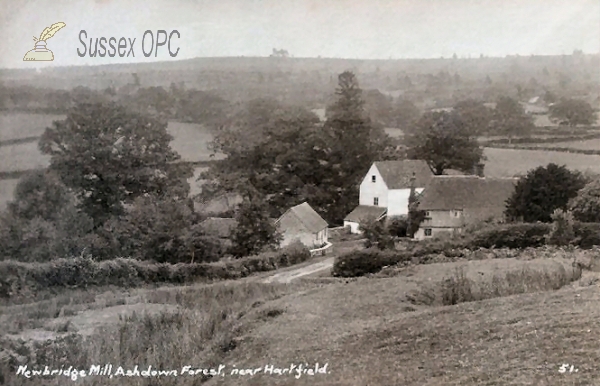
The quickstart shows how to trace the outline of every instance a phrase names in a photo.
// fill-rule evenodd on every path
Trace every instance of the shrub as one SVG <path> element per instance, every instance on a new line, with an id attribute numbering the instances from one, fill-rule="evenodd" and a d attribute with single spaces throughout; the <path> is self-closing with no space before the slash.
<path id="1" fill-rule="evenodd" d="M 498 227 L 494 227 L 475 234 L 473 238 L 466 247 L 470 249 L 483 248 L 506 248 L 521 249 L 529 247 L 538 247 L 545 244 L 545 235 L 549 233 L 550 229 L 550 224 L 542 223 L 517 223 L 515 224 L 506 224 Z"/>
<path id="2" fill-rule="evenodd" d="M 372 221 L 361 224 L 360 229 L 362 231 L 365 238 L 364 246 L 367 248 L 376 247 L 382 250 L 387 249 L 393 249 L 395 244 L 393 238 L 382 222 L 383 221 Z"/>
<path id="3" fill-rule="evenodd" d="M 208 280 L 218 280 L 237 279 L 258 272 L 268 271 L 296 264 L 307 260 L 311 257 L 308 249 L 298 242 L 275 251 L 225 262 L 207 263 L 180 263 L 173 265 L 166 263 L 153 263 L 133 259 L 119 258 L 97 262 L 89 258 L 80 257 L 67 259 L 63 258 L 44 263 L 26 263 L 10 260 L 0 261 L 0 297 L 9 298 L 17 296 L 27 296 L 46 290 L 52 291 L 58 288 L 86 288 L 90 286 L 103 286 L 114 285 L 122 287 L 136 287 L 144 284 L 159 283 L 183 284 L 201 279 Z"/>
<path id="4" fill-rule="evenodd" d="M 390 235 L 397 237 L 407 237 L 407 234 L 409 222 L 407 217 L 396 217 L 391 219 L 388 225 L 388 230 Z"/>
<path id="5" fill-rule="evenodd" d="M 560 209 L 556 209 L 552 215 L 553 224 L 552 223 L 550 232 L 546 236 L 546 243 L 549 245 L 553 245 L 562 246 L 571 244 L 574 241 L 575 237 L 573 226 L 574 222 L 573 213 L 566 211 L 566 212 Z"/>
<path id="6" fill-rule="evenodd" d="M 572 244 L 584 249 L 590 249 L 591 247 L 600 245 L 600 223 L 586 223 L 576 222 L 573 227 L 575 238 Z"/>
<path id="7" fill-rule="evenodd" d="M 394 251 L 384 251 L 371 248 L 366 250 L 354 251 L 338 257 L 335 260 L 332 271 L 332 275 L 338 277 L 355 277 L 380 271 L 383 267 L 409 261 L 411 257 L 410 253 Z"/>

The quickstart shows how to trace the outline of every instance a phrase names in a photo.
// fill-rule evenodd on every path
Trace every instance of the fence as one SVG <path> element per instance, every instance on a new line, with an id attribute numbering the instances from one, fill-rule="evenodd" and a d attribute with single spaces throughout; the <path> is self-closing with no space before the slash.
<path id="1" fill-rule="evenodd" d="M 311 257 L 312 256 L 324 256 L 332 252 L 332 248 L 330 248 L 334 245 L 329 242 L 327 242 L 326 245 L 320 248 L 310 250 Z"/>

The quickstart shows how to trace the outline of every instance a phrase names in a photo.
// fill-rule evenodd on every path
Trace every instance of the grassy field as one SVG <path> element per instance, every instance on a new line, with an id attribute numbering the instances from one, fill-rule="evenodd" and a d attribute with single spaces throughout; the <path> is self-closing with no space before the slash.
<path id="1" fill-rule="evenodd" d="M 64 116 L 47 114 L 38 114 L 14 112 L 2 112 L 0 115 L 0 142 L 21 138 L 39 136 L 43 134 L 45 128 L 51 125 L 54 120 L 59 120 L 64 119 Z"/>
<path id="2" fill-rule="evenodd" d="M 594 364 L 600 357 L 596 347 L 599 310 L 594 305 L 600 298 L 597 288 L 583 288 L 576 284 L 555 292 L 542 292 L 561 287 L 577 277 L 571 266 L 571 260 L 555 257 L 535 260 L 507 259 L 436 264 L 411 267 L 390 277 L 377 276 L 352 280 L 318 278 L 302 279 L 287 285 L 258 283 L 256 278 L 216 284 L 98 293 L 75 290 L 41 302 L 3 307 L 0 319 L 2 329 L 0 359 L 8 357 L 28 358 L 35 351 L 36 357 L 28 366 L 75 367 L 88 370 L 91 364 L 111 363 L 131 368 L 136 365 L 169 370 L 189 365 L 195 368 L 216 368 L 223 363 L 227 375 L 209 380 L 206 385 L 410 385 L 524 385 L 544 376 L 559 385 L 564 378 L 582 385 L 594 375 Z M 428 305 L 414 300 L 414 292 L 438 287 L 459 268 L 478 289 L 487 284 L 496 289 L 507 283 L 510 272 L 515 291 L 525 294 L 448 306 Z M 328 373 L 294 379 L 289 375 L 231 375 L 232 369 L 254 369 L 268 365 L 283 368 L 295 363 L 328 365 Z M 142 379 L 89 377 L 85 385 L 123 384 L 136 386 Z M 197 385 L 202 376 L 182 376 L 160 379 L 160 385 Z M 25 380 L 4 368 L 3 376 L 6 385 L 20 385 Z M 63 377 L 34 379 L 35 384 L 64 385 Z M 571 374 L 562 374 L 557 371 L 562 363 L 574 364 L 581 371 Z M 501 290 L 496 296 L 508 295 Z"/>
<path id="3" fill-rule="evenodd" d="M 583 150 L 600 150 L 600 137 L 595 139 L 590 139 L 578 141 L 559 142 L 555 143 L 539 144 L 528 144 L 528 146 L 544 147 L 549 148 L 563 148 Z"/>
<path id="4" fill-rule="evenodd" d="M 514 149 L 485 148 L 484 155 L 488 158 L 485 162 L 485 175 L 491 177 L 510 177 L 524 174 L 528 171 L 539 166 L 544 166 L 550 163 L 555 163 L 559 165 L 566 165 L 568 168 L 585 172 L 600 173 L 600 156 L 593 155 L 576 154 L 561 152 Z"/>
<path id="5" fill-rule="evenodd" d="M 0 113 L 0 172 L 14 172 L 46 167 L 49 165 L 49 157 L 39 153 L 36 140 L 23 143 L 2 145 L 1 141 L 8 141 L 39 136 L 44 132 L 45 128 L 51 125 L 54 120 L 64 119 L 64 116 L 43 114 L 9 113 Z M 184 160 L 194 162 L 211 160 L 207 145 L 212 140 L 212 136 L 202 125 L 176 122 L 169 122 L 168 131 L 173 135 L 174 139 L 170 145 L 181 155 Z M 9 180 L 0 180 L 0 209 L 5 207 L 7 201 L 11 200 L 17 180 L 11 179 Z M 195 176 L 189 180 L 192 194 L 197 194 L 200 190 L 200 185 L 196 180 L 200 172 L 207 168 L 199 167 L 195 169 Z M 216 155 L 217 160 L 222 156 Z"/>

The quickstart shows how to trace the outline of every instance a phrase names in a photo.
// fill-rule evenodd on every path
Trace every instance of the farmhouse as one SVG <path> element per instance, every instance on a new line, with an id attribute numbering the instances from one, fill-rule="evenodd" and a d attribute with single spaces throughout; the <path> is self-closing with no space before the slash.
<path id="1" fill-rule="evenodd" d="M 504 221 L 505 202 L 513 193 L 517 179 L 513 178 L 485 178 L 477 176 L 434 176 L 429 184 L 420 199 L 419 209 L 424 210 L 426 216 L 415 236 L 416 239 L 421 240 L 443 233 L 461 233 L 465 226 L 472 225 L 488 220 L 497 221 Z"/>
<path id="2" fill-rule="evenodd" d="M 359 225 L 361 221 L 378 220 L 387 217 L 399 216 L 408 214 L 408 204 L 411 188 L 415 188 L 415 193 L 420 194 L 433 176 L 432 172 L 426 162 L 421 160 L 401 160 L 399 161 L 385 161 L 373 163 L 360 185 L 359 205 L 344 219 L 344 226 L 350 228 L 351 233 L 359 233 Z"/>
<path id="3" fill-rule="evenodd" d="M 294 240 L 298 240 L 303 244 L 310 248 L 319 248 L 328 242 L 328 224 L 308 203 L 304 202 L 287 210 L 275 223 L 282 234 L 283 238 L 281 242 L 282 247 L 288 245 Z"/>

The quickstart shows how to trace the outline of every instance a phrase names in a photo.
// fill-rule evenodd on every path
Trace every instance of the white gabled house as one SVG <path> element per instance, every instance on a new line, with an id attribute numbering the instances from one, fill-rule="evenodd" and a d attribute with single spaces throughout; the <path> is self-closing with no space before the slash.
<path id="1" fill-rule="evenodd" d="M 421 160 L 401 160 L 399 161 L 383 161 L 373 163 L 360 185 L 359 205 L 344 219 L 344 227 L 349 227 L 352 233 L 360 233 L 359 228 L 361 221 L 378 220 L 398 216 L 407 215 L 411 188 L 414 187 L 415 193 L 420 194 L 434 175 L 426 162 Z"/>

